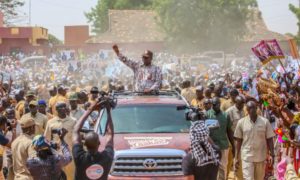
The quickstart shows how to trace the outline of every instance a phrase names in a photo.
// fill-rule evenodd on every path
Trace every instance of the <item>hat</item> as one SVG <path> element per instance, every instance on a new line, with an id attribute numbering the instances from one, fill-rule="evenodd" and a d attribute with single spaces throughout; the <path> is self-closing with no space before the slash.
<path id="1" fill-rule="evenodd" d="M 38 104 L 38 102 L 34 100 L 32 100 L 31 102 L 30 100 L 29 106 L 32 105 L 33 106 L 37 106 Z"/>
<path id="2" fill-rule="evenodd" d="M 92 87 L 90 91 L 91 93 L 95 92 L 96 93 L 100 92 L 99 91 L 98 87 Z"/>
<path id="3" fill-rule="evenodd" d="M 197 86 L 196 89 L 196 91 L 203 91 L 204 90 L 203 86 Z"/>
<path id="4" fill-rule="evenodd" d="M 27 128 L 35 125 L 35 123 L 33 119 L 31 118 L 21 118 L 19 121 L 21 128 Z"/>
<path id="5" fill-rule="evenodd" d="M 35 95 L 34 91 L 28 91 L 26 95 L 26 97 L 31 96 L 35 96 Z"/>
<path id="6" fill-rule="evenodd" d="M 38 105 L 43 105 L 47 106 L 47 104 L 45 100 L 39 100 L 38 103 Z"/>
<path id="7" fill-rule="evenodd" d="M 71 100 L 75 101 L 78 100 L 78 96 L 77 93 L 73 93 L 71 94 L 70 94 L 68 99 L 70 100 L 68 101 L 73 101 Z"/>
<path id="8" fill-rule="evenodd" d="M 49 149 L 51 147 L 49 143 L 48 143 L 43 135 L 38 135 L 36 136 L 35 136 L 32 142 L 32 144 L 35 150 L 38 151 Z"/>

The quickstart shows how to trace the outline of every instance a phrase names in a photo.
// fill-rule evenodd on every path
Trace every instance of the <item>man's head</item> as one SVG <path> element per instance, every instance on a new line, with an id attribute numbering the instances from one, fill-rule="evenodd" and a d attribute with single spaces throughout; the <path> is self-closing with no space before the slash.
<path id="1" fill-rule="evenodd" d="M 59 92 L 57 93 L 63 96 L 67 95 L 66 94 L 66 88 L 62 85 L 59 86 L 57 91 Z"/>
<path id="2" fill-rule="evenodd" d="M 54 87 L 49 89 L 49 93 L 51 97 L 55 96 L 57 93 L 57 89 L 54 85 Z"/>
<path id="3" fill-rule="evenodd" d="M 58 102 L 56 105 L 56 110 L 58 114 L 58 117 L 61 118 L 65 118 L 67 115 L 67 107 L 66 103 L 62 102 Z"/>
<path id="4" fill-rule="evenodd" d="M 77 95 L 79 103 L 79 104 L 83 104 L 87 102 L 88 102 L 88 96 L 87 92 L 83 91 L 80 91 Z"/>
<path id="5" fill-rule="evenodd" d="M 201 86 L 197 86 L 196 89 L 196 93 L 197 99 L 202 99 L 203 98 L 203 94 L 204 88 Z"/>
<path id="6" fill-rule="evenodd" d="M 151 50 L 147 50 L 143 53 L 142 58 L 143 62 L 145 66 L 150 66 L 153 58 L 153 52 L 149 51 Z"/>
<path id="7" fill-rule="evenodd" d="M 211 99 L 205 98 L 203 103 L 205 111 L 206 110 L 207 111 L 211 109 L 212 107 Z"/>
<path id="8" fill-rule="evenodd" d="M 12 108 L 7 108 L 5 111 L 5 115 L 7 119 L 16 119 L 15 114 L 15 110 Z"/>
<path id="9" fill-rule="evenodd" d="M 19 101 L 24 100 L 25 93 L 24 90 L 21 90 L 15 94 L 15 98 L 18 103 Z"/>
<path id="10" fill-rule="evenodd" d="M 210 88 L 206 88 L 204 91 L 204 96 L 207 98 L 211 98 L 211 92 L 212 92 Z"/>
<path id="11" fill-rule="evenodd" d="M 239 96 L 238 95 L 235 99 L 235 106 L 236 106 L 238 110 L 242 110 L 244 107 L 245 101 L 243 97 Z"/>
<path id="12" fill-rule="evenodd" d="M 34 100 L 35 99 L 35 95 L 34 91 L 28 91 L 26 95 L 26 99 L 28 103 Z"/>
<path id="13" fill-rule="evenodd" d="M 99 148 L 100 144 L 99 138 L 97 133 L 93 132 L 90 132 L 86 134 L 85 137 L 85 146 L 87 147 L 88 151 L 90 151 L 94 152 L 98 151 L 98 146 Z"/>
<path id="14" fill-rule="evenodd" d="M 0 128 L 2 131 L 6 129 L 7 119 L 5 116 L 1 115 L 0 116 Z"/>
<path id="15" fill-rule="evenodd" d="M 32 143 L 33 147 L 36 151 L 37 152 L 37 156 L 42 159 L 48 159 L 46 158 L 50 155 L 52 155 L 51 146 L 46 140 L 44 136 L 40 135 L 38 135 L 34 137 Z"/>
<path id="16" fill-rule="evenodd" d="M 214 97 L 212 100 L 212 107 L 215 112 L 218 113 L 222 110 L 220 110 L 220 104 L 221 106 L 220 101 L 221 100 L 217 97 Z"/>
<path id="17" fill-rule="evenodd" d="M 220 97 L 222 93 L 223 89 L 223 86 L 218 84 L 217 87 L 216 85 L 214 90 L 215 96 Z"/>
<path id="18" fill-rule="evenodd" d="M 96 99 L 98 97 L 99 91 L 98 87 L 92 87 L 90 92 L 92 97 L 92 99 Z"/>
<path id="19" fill-rule="evenodd" d="M 38 103 L 38 112 L 39 112 L 43 114 L 47 114 L 46 113 L 47 104 L 45 100 L 39 100 Z"/>
<path id="20" fill-rule="evenodd" d="M 77 93 L 74 93 L 70 95 L 69 98 L 69 102 L 71 109 L 72 110 L 76 110 L 78 106 L 78 98 Z"/>
<path id="21" fill-rule="evenodd" d="M 250 117 L 254 117 L 257 116 L 257 106 L 255 102 L 254 101 L 250 101 L 246 104 L 247 110 L 247 111 Z"/>
<path id="22" fill-rule="evenodd" d="M 182 84 L 182 88 L 189 88 L 191 85 L 191 81 L 189 80 L 184 80 Z"/>
<path id="23" fill-rule="evenodd" d="M 21 118 L 19 121 L 20 127 L 21 125 L 22 131 L 23 133 L 29 135 L 33 135 L 35 132 L 35 121 L 31 118 Z"/>
<path id="24" fill-rule="evenodd" d="M 35 116 L 37 114 L 38 110 L 38 102 L 33 100 L 34 101 L 30 101 L 29 106 L 30 113 Z"/>
<path id="25" fill-rule="evenodd" d="M 215 88 L 215 84 L 214 83 L 210 83 L 208 86 L 208 88 L 212 91 L 210 92 L 214 91 Z"/>
<path id="26" fill-rule="evenodd" d="M 229 93 L 230 97 L 233 102 L 235 102 L 236 97 L 240 94 L 239 93 L 237 89 L 236 88 L 232 88 Z"/>

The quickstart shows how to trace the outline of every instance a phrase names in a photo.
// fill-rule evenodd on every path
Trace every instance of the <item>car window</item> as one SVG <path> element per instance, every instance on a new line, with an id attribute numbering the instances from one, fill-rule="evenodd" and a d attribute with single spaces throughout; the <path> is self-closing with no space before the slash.
<path id="1" fill-rule="evenodd" d="M 162 105 L 145 105 L 141 106 L 137 105 L 135 106 L 122 106 L 118 107 L 112 111 L 112 117 L 114 124 L 114 129 L 115 133 L 157 133 L 161 132 L 162 133 L 173 133 L 188 132 L 190 124 L 191 123 L 185 120 L 185 115 L 184 111 L 177 111 L 176 106 Z M 101 135 L 105 132 L 105 128 L 107 121 L 107 114 L 105 110 L 101 118 L 100 129 L 99 127 L 98 131 Z"/>

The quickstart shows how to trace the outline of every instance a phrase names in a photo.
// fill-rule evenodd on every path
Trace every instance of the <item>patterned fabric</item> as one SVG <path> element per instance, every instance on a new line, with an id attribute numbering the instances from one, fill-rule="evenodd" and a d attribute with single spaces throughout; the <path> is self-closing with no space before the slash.
<path id="1" fill-rule="evenodd" d="M 196 160 L 196 165 L 199 166 L 204 166 L 208 164 L 212 164 L 213 163 L 217 165 L 219 162 L 218 155 L 215 151 L 212 146 L 208 141 L 209 135 L 209 130 L 205 125 L 204 121 L 197 121 L 192 123 L 190 130 L 191 146 L 193 158 Z"/>
<path id="2" fill-rule="evenodd" d="M 162 83 L 162 74 L 161 69 L 157 66 L 152 65 L 150 66 L 146 66 L 142 64 L 131 60 L 121 54 L 120 53 L 119 58 L 126 66 L 127 66 L 133 70 L 134 74 L 134 90 L 139 92 L 143 92 L 145 89 L 158 90 L 159 90 Z"/>
<path id="3" fill-rule="evenodd" d="M 45 160 L 41 160 L 40 158 L 36 157 L 28 159 L 26 164 L 29 171 L 33 178 L 35 179 L 50 180 L 57 179 L 61 176 L 62 168 L 68 164 L 72 161 L 72 157 L 69 149 L 67 144 L 66 143 L 62 141 L 61 148 L 62 146 L 62 155 L 57 155 L 57 154 L 50 156 Z"/>

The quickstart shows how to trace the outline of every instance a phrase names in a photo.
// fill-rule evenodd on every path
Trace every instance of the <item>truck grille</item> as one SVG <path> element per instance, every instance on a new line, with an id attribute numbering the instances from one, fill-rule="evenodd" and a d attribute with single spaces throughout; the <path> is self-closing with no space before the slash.
<path id="1" fill-rule="evenodd" d="M 170 176 L 183 175 L 182 170 L 182 165 L 181 167 L 182 160 L 185 155 L 184 151 L 172 149 L 141 149 L 139 150 L 128 150 L 116 152 L 115 160 L 114 161 L 111 172 L 111 175 L 116 176 Z"/>

